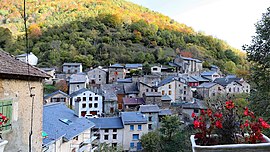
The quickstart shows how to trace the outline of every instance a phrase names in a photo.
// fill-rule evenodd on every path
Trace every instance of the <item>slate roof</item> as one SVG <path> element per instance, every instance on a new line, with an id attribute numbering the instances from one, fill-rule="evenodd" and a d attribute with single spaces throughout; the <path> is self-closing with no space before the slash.
<path id="1" fill-rule="evenodd" d="M 199 81 L 193 78 L 194 77 L 182 75 L 181 78 L 185 79 L 187 83 L 188 82 L 193 83 L 193 82 L 197 82 Z"/>
<path id="2" fill-rule="evenodd" d="M 158 87 L 162 86 L 171 82 L 175 80 L 175 77 L 173 76 L 169 76 L 165 78 L 160 82 L 159 81 Z"/>
<path id="3" fill-rule="evenodd" d="M 55 104 L 56 103 L 52 104 L 44 105 L 43 110 L 43 132 L 44 132 L 48 134 L 47 138 L 43 138 L 43 143 L 44 145 L 48 145 L 63 137 L 65 141 L 66 140 L 72 140 L 72 139 L 85 131 L 94 127 L 94 123 L 93 123 L 85 118 L 79 118 L 75 116 L 74 111 L 68 108 L 63 104 L 59 103 Z M 63 119 L 67 119 L 71 121 L 71 122 L 68 126 L 68 124 L 61 121 L 60 120 Z"/>
<path id="4" fill-rule="evenodd" d="M 124 68 L 124 66 L 120 64 L 114 64 L 110 66 L 108 67 L 110 68 Z"/>
<path id="5" fill-rule="evenodd" d="M 198 88 L 210 88 L 216 85 L 217 85 L 217 83 L 211 82 L 205 82 L 200 85 L 196 87 Z"/>
<path id="6" fill-rule="evenodd" d="M 171 101 L 172 99 L 166 94 L 165 96 L 164 94 L 161 98 L 162 101 Z"/>
<path id="7" fill-rule="evenodd" d="M 124 92 L 127 94 L 138 94 L 139 93 L 139 89 L 138 88 L 137 83 L 124 83 Z"/>
<path id="8" fill-rule="evenodd" d="M 133 124 L 145 124 L 147 123 L 147 119 L 142 113 L 138 112 L 122 112 L 121 115 L 122 121 L 124 125 Z"/>
<path id="9" fill-rule="evenodd" d="M 188 57 L 183 57 L 181 56 L 182 59 L 187 60 L 196 61 L 194 62 L 202 63 L 202 61 L 200 61 L 200 60 Z"/>
<path id="10" fill-rule="evenodd" d="M 23 76 L 38 77 L 43 78 L 47 78 L 52 77 L 43 71 L 33 66 L 19 60 L 18 60 L 13 56 L 5 52 L 0 49 L 0 76 L 3 75 Z M 29 74 L 28 71 L 28 66 L 29 68 Z"/>
<path id="11" fill-rule="evenodd" d="M 203 76 L 211 76 L 217 72 L 215 71 L 205 71 L 200 74 Z"/>
<path id="12" fill-rule="evenodd" d="M 64 63 L 63 66 L 81 66 L 83 64 L 81 63 Z"/>
<path id="13" fill-rule="evenodd" d="M 78 74 L 73 74 L 70 76 L 69 83 L 85 83 L 87 81 L 87 77 L 85 73 L 76 73 Z"/>
<path id="14" fill-rule="evenodd" d="M 145 92 L 145 96 L 148 97 L 161 97 L 162 96 L 161 93 L 157 92 Z"/>
<path id="15" fill-rule="evenodd" d="M 242 79 L 240 78 L 216 78 L 214 81 L 214 82 L 219 84 L 223 86 L 226 86 L 232 82 L 236 82 L 240 84 L 241 86 L 241 83 L 239 81 Z"/>
<path id="16" fill-rule="evenodd" d="M 172 111 L 169 109 L 162 109 L 159 111 L 159 115 L 162 116 L 168 115 L 172 115 Z"/>
<path id="17" fill-rule="evenodd" d="M 126 78 L 124 79 L 117 79 L 117 83 L 132 83 L 132 78 Z"/>
<path id="18" fill-rule="evenodd" d="M 105 117 L 103 118 L 90 118 L 89 120 L 95 124 L 95 127 L 93 128 L 102 129 L 120 129 L 124 128 L 122 121 L 120 117 Z"/>
<path id="19" fill-rule="evenodd" d="M 86 88 L 83 88 L 79 90 L 74 92 L 71 94 L 70 93 L 70 97 L 73 97 L 78 95 L 84 92 L 88 91 L 93 92 L 93 91 L 90 90 Z M 94 93 L 95 93 L 96 92 L 94 92 Z"/>
<path id="20" fill-rule="evenodd" d="M 143 113 L 147 113 L 151 112 L 152 113 L 159 112 L 160 110 L 158 106 L 156 105 L 140 105 L 139 111 Z"/>
<path id="21" fill-rule="evenodd" d="M 42 70 L 46 72 L 52 71 L 56 69 L 54 68 L 39 68 Z"/>
<path id="22" fill-rule="evenodd" d="M 45 99 L 47 99 L 57 94 L 61 94 L 66 97 L 70 98 L 70 96 L 69 95 L 65 93 L 60 90 L 58 90 L 50 94 L 45 95 L 44 98 Z"/>
<path id="23" fill-rule="evenodd" d="M 126 64 L 125 67 L 128 68 L 139 68 L 144 66 L 141 64 Z"/>
<path id="24" fill-rule="evenodd" d="M 102 94 L 104 97 L 104 101 L 115 101 L 119 100 L 117 98 L 117 94 L 124 94 L 123 84 L 105 84 L 101 86 Z"/>
<path id="25" fill-rule="evenodd" d="M 138 105 L 145 104 L 145 102 L 143 98 L 123 98 L 123 101 L 124 105 Z"/>
<path id="26" fill-rule="evenodd" d="M 200 76 L 191 76 L 192 79 L 193 77 L 193 79 L 198 81 L 201 82 L 209 82 L 210 80 L 202 77 Z"/>
<path id="27" fill-rule="evenodd" d="M 101 71 L 106 73 L 107 71 L 106 70 L 101 68 L 102 67 L 95 67 L 97 68 L 90 69 L 87 73 L 96 69 L 100 70 Z"/>

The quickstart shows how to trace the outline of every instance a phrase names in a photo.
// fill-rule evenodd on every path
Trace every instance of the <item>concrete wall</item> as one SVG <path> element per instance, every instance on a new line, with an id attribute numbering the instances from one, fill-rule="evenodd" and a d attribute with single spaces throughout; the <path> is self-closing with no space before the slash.
<path id="1" fill-rule="evenodd" d="M 3 138 L 9 141 L 4 151 L 10 151 L 15 152 L 19 151 L 24 152 L 29 151 L 29 137 L 31 122 L 32 97 L 31 99 L 30 94 L 28 87 L 28 82 L 24 80 L 4 79 L 0 79 L 0 100 L 11 99 L 13 102 L 12 108 L 13 108 L 12 114 L 12 118 L 8 118 L 12 120 L 12 129 L 3 134 Z M 32 151 L 34 152 L 38 152 L 42 151 L 42 135 L 41 137 L 42 129 L 42 125 L 43 103 L 43 85 L 41 81 L 30 81 L 29 83 L 31 87 L 35 87 L 31 92 L 36 95 L 34 96 L 33 109 L 33 118 Z"/>
<path id="2" fill-rule="evenodd" d="M 142 130 L 138 130 L 138 126 L 139 124 L 132 124 L 134 125 L 134 129 L 132 132 L 130 129 L 130 125 L 124 125 L 124 132 L 123 145 L 123 149 L 125 150 L 132 150 L 132 149 L 130 149 L 130 143 L 133 142 L 136 147 L 138 145 L 136 144 L 140 141 L 138 140 L 133 140 L 133 134 L 139 134 L 139 139 L 141 139 L 141 136 L 144 134 L 148 133 L 148 128 L 147 124 L 141 124 L 139 125 L 142 125 Z M 134 150 L 136 149 L 133 149 L 133 151 Z"/>
<path id="3" fill-rule="evenodd" d="M 69 84 L 69 94 L 70 94 L 79 90 L 83 88 L 86 88 L 86 83 L 78 83 L 74 84 Z"/>
<path id="4" fill-rule="evenodd" d="M 44 100 L 44 104 L 48 104 L 49 103 L 54 102 L 54 100 L 56 100 L 58 98 L 65 99 L 65 104 L 68 105 L 69 104 L 69 100 L 70 98 L 63 95 L 64 94 L 59 93 L 51 97 Z"/>
<path id="5" fill-rule="evenodd" d="M 82 72 L 82 66 L 76 65 L 77 66 L 69 65 L 71 66 L 66 65 L 64 66 L 63 67 L 63 73 L 78 73 Z"/>
<path id="6" fill-rule="evenodd" d="M 117 101 L 104 101 L 103 103 L 104 109 L 103 109 L 105 114 L 110 115 L 114 114 L 114 112 L 115 114 L 118 107 Z M 111 108 L 115 109 L 114 110 L 113 114 L 112 112 L 111 114 Z"/>
<path id="7" fill-rule="evenodd" d="M 117 146 L 123 146 L 123 141 L 124 129 L 117 129 L 116 128 L 117 132 L 113 132 L 113 129 L 108 129 L 109 132 L 105 132 L 105 129 L 100 129 L 100 143 L 106 143 L 111 145 L 113 143 L 117 143 Z M 113 134 L 116 134 L 117 135 L 117 139 L 113 139 Z M 106 140 L 104 139 L 104 135 L 108 135 L 108 140 Z M 96 127 L 98 127 L 97 125 Z"/>

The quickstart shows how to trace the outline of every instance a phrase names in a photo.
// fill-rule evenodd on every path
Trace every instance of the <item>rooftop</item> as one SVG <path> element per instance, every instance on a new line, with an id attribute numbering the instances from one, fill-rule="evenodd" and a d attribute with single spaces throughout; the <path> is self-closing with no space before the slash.
<path id="1" fill-rule="evenodd" d="M 114 64 L 110 66 L 108 67 L 110 68 L 124 68 L 124 66 L 120 64 Z"/>
<path id="2" fill-rule="evenodd" d="M 161 109 L 159 113 L 160 116 L 171 115 L 172 115 L 172 111 L 169 109 Z"/>
<path id="3" fill-rule="evenodd" d="M 50 94 L 45 95 L 44 98 L 45 99 L 47 99 L 57 94 L 62 94 L 64 96 L 69 98 L 70 96 L 69 95 L 65 93 L 60 90 L 58 90 Z"/>
<path id="4" fill-rule="evenodd" d="M 81 63 L 64 63 L 63 66 L 81 66 L 83 64 Z"/>
<path id="5" fill-rule="evenodd" d="M 70 76 L 69 83 L 83 83 L 87 82 L 87 75 L 84 73 L 76 73 L 78 74 L 73 74 Z"/>
<path id="6" fill-rule="evenodd" d="M 105 84 L 101 86 L 102 93 L 105 98 L 104 100 L 107 101 L 117 101 L 117 94 L 124 94 L 123 84 Z"/>
<path id="7" fill-rule="evenodd" d="M 145 124 L 147 123 L 147 119 L 142 113 L 138 112 L 122 112 L 121 115 L 122 121 L 124 125 L 133 124 Z"/>
<path id="8" fill-rule="evenodd" d="M 120 129 L 124 128 L 122 121 L 120 117 L 106 117 L 102 118 L 90 118 L 89 120 L 95 124 L 95 128 L 104 129 Z"/>
<path id="9" fill-rule="evenodd" d="M 49 104 L 44 106 L 43 109 L 43 132 L 46 132 L 48 136 L 42 140 L 44 145 L 48 145 L 63 137 L 65 141 L 66 140 L 70 140 L 77 136 L 85 131 L 94 127 L 94 123 L 93 123 L 85 118 L 79 118 L 75 116 L 74 111 L 68 108 L 63 104 L 59 103 L 55 104 Z"/>
<path id="10" fill-rule="evenodd" d="M 139 68 L 144 66 L 141 64 L 126 64 L 125 67 L 128 68 Z"/>
<path id="11" fill-rule="evenodd" d="M 15 57 L 5 52 L 0 49 L 0 76 L 11 75 L 17 77 L 17 76 L 36 77 L 43 78 L 47 78 L 52 77 L 40 69 L 39 69 L 26 63 L 16 59 Z M 29 70 L 28 68 L 29 66 Z"/>
<path id="12" fill-rule="evenodd" d="M 214 81 L 214 82 L 219 84 L 223 86 L 227 86 L 229 84 L 233 82 L 238 82 L 236 83 L 242 84 L 240 82 L 241 78 L 216 78 Z"/>
<path id="13" fill-rule="evenodd" d="M 143 113 L 151 113 L 149 112 L 153 113 L 157 112 L 157 114 L 160 110 L 158 106 L 156 105 L 140 105 L 139 111 Z"/>
<path id="14" fill-rule="evenodd" d="M 196 87 L 198 88 L 210 88 L 216 85 L 217 85 L 217 83 L 211 82 L 205 82 L 200 85 Z"/>
<path id="15" fill-rule="evenodd" d="M 205 71 L 200 74 L 203 76 L 210 76 L 214 74 L 218 74 L 217 73 L 216 71 Z"/>
<path id="16" fill-rule="evenodd" d="M 127 94 L 138 94 L 139 93 L 139 89 L 138 88 L 137 83 L 124 83 L 124 92 Z"/>
<path id="17" fill-rule="evenodd" d="M 138 105 L 145 104 L 145 102 L 143 98 L 123 98 L 123 101 L 124 105 Z"/>

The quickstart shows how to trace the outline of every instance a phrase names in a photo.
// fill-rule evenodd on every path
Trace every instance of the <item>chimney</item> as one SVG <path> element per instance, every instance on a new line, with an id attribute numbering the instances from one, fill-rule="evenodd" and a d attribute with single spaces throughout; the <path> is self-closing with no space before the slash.
<path id="1" fill-rule="evenodd" d="M 75 110 L 74 108 L 75 115 L 79 117 L 80 119 L 81 117 L 80 113 L 81 109 L 81 105 L 80 102 L 81 104 L 80 99 L 76 99 L 75 102 Z"/>

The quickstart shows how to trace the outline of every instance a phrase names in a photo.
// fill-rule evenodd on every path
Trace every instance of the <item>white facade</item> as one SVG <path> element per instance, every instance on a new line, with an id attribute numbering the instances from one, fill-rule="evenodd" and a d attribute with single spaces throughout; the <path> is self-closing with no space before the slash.
<path id="1" fill-rule="evenodd" d="M 242 85 L 234 81 L 232 82 L 225 87 L 225 92 L 230 94 L 237 93 L 246 93 L 246 89 L 244 89 Z"/>
<path id="2" fill-rule="evenodd" d="M 76 95 L 72 96 L 72 106 L 75 107 L 75 114 L 79 115 L 78 116 L 78 117 L 82 117 L 88 114 L 97 115 L 101 115 L 102 113 L 103 102 L 102 101 L 102 96 L 95 93 L 91 91 L 87 90 L 87 91 L 82 92 Z"/>
<path id="3" fill-rule="evenodd" d="M 161 73 L 161 69 L 163 69 L 159 66 L 154 66 L 152 67 L 151 68 L 151 73 Z"/>
<path id="4" fill-rule="evenodd" d="M 23 62 L 27 63 L 27 55 L 28 57 L 28 63 L 31 65 L 37 65 L 38 61 L 37 55 L 36 57 L 31 51 L 29 54 L 23 54 L 16 56 L 16 58 Z"/>

